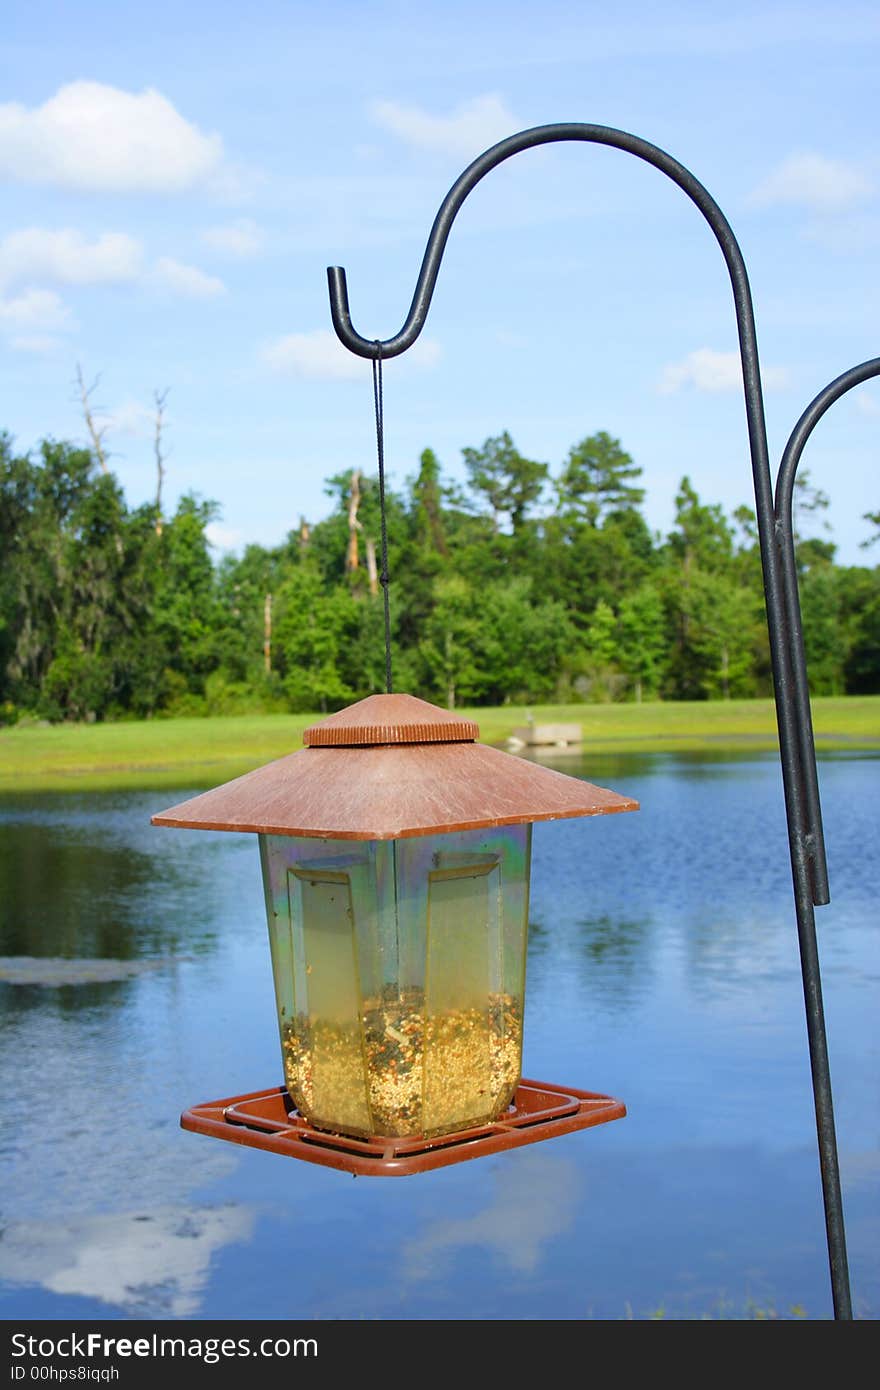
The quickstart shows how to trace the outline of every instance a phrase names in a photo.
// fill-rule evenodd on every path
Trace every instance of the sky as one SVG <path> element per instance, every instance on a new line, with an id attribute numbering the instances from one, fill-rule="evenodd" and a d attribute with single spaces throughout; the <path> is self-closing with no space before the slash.
<path id="1" fill-rule="evenodd" d="M 470 161 L 500 138 L 543 123 L 583 121 L 628 130 L 669 152 L 702 182 L 727 216 L 742 249 L 753 290 L 774 477 L 787 436 L 814 394 L 847 368 L 880 354 L 880 9 L 875 4 L 631 3 L 616 12 L 593 1 L 327 1 L 133 0 L 5 0 L 0 58 L 0 363 L 0 424 L 24 452 L 46 437 L 85 442 L 76 378 L 80 369 L 113 467 L 133 505 L 155 497 L 155 394 L 165 395 L 166 511 L 187 491 L 217 501 L 221 512 L 210 533 L 217 551 L 279 543 L 291 528 L 329 513 L 325 479 L 344 469 L 376 470 L 370 365 L 339 346 L 330 326 L 325 267 L 346 267 L 354 327 L 367 338 L 390 338 L 405 320 L 430 226 L 446 191 Z M 668 532 L 681 477 L 728 512 L 753 498 L 731 288 L 713 233 L 684 194 L 657 170 L 621 150 L 570 143 L 523 152 L 494 171 L 471 193 L 454 224 L 425 329 L 414 348 L 384 366 L 386 450 L 390 484 L 402 488 L 431 446 L 451 483 L 465 480 L 461 451 L 508 430 L 521 453 L 560 470 L 572 445 L 601 429 L 616 437 L 642 468 L 650 527 Z M 842 564 L 876 563 L 863 513 L 879 509 L 880 378 L 848 393 L 817 426 L 800 466 L 831 499 L 827 519 Z"/>

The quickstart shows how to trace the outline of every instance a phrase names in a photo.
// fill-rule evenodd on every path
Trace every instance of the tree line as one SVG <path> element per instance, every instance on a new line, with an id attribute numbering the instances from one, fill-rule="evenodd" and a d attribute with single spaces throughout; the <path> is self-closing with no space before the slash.
<path id="1" fill-rule="evenodd" d="M 617 440 L 602 430 L 574 444 L 558 471 L 521 455 L 507 431 L 463 452 L 465 485 L 446 480 L 433 450 L 426 448 L 403 487 L 386 491 L 395 687 L 446 705 L 768 696 L 772 688 L 755 514 L 745 505 L 728 516 L 682 477 L 669 534 L 652 533 L 642 513 L 641 469 Z M 9 436 L 0 436 L 0 718 L 9 723 L 26 716 L 56 721 L 267 710 L 326 711 L 385 688 L 378 484 L 356 468 L 327 479 L 330 515 L 312 525 L 303 518 L 277 547 L 253 545 L 215 561 L 207 532 L 218 506 L 190 493 L 163 517 L 160 490 L 154 503 L 131 507 L 101 451 L 47 439 L 29 453 L 17 453 Z M 797 552 L 806 649 L 813 694 L 880 692 L 880 568 L 835 564 L 835 547 L 826 536 L 799 534 L 822 527 L 828 501 L 804 475 L 797 486 Z"/>

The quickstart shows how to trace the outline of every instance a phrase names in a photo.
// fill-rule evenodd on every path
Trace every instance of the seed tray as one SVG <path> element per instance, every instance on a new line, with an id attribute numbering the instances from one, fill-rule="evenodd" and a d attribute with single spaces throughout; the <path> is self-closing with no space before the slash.
<path id="1" fill-rule="evenodd" d="M 602 1124 L 626 1116 L 624 1102 L 606 1095 L 571 1087 L 522 1079 L 509 1108 L 493 1122 L 428 1139 L 420 1136 L 356 1138 L 315 1128 L 300 1115 L 284 1086 L 192 1106 L 181 1115 L 181 1128 L 363 1176 L 401 1176 L 445 1166 Z"/>

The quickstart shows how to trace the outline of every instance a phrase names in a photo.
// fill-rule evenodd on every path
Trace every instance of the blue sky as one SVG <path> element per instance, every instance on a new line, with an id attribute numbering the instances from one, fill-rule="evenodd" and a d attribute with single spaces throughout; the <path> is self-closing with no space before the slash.
<path id="1" fill-rule="evenodd" d="M 878 142 L 880 11 L 875 4 L 630 4 L 615 17 L 599 3 L 301 3 L 297 0 L 64 4 L 9 0 L 4 9 L 4 69 L 0 98 L 0 353 L 4 386 L 0 424 L 26 449 L 42 437 L 85 438 L 74 382 L 81 363 L 115 468 L 133 503 L 154 495 L 153 392 L 167 390 L 167 502 L 190 489 L 221 503 L 217 547 L 277 543 L 301 516 L 317 521 L 329 507 L 322 480 L 345 467 L 375 468 L 369 364 L 346 354 L 330 336 L 325 266 L 345 265 L 355 326 L 369 338 L 393 335 L 404 321 L 430 224 L 447 189 L 470 160 L 498 138 L 544 122 L 583 121 L 623 128 L 661 146 L 691 169 L 720 204 L 740 242 L 752 280 L 774 468 L 790 429 L 815 392 L 848 367 L 880 353 L 880 148 Z M 649 524 L 668 530 L 678 481 L 687 473 L 702 496 L 730 508 L 753 501 L 729 281 L 712 233 L 683 194 L 656 171 L 620 151 L 568 144 L 522 154 L 491 174 L 468 199 L 454 226 L 427 326 L 416 349 L 385 366 L 387 453 L 392 483 L 402 485 L 426 445 L 435 449 L 450 479 L 462 479 L 461 449 L 508 429 L 522 452 L 559 468 L 572 443 L 601 428 L 617 436 L 644 470 Z M 867 563 L 865 511 L 879 508 L 880 384 L 868 383 L 837 404 L 815 432 L 802 464 L 831 498 L 830 520 L 842 562 Z"/>

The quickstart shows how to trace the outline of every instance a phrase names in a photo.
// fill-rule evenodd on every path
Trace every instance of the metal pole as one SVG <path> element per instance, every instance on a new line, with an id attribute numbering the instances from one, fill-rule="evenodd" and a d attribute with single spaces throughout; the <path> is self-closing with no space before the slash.
<path id="1" fill-rule="evenodd" d="M 615 147 L 639 158 L 663 172 L 684 191 L 709 223 L 723 254 L 730 277 L 737 321 L 776 704 L 783 782 L 799 933 L 806 909 L 812 917 L 814 879 L 820 882 L 824 853 L 811 727 L 807 737 L 803 725 L 805 713 L 797 692 L 807 688 L 803 649 L 790 635 L 791 603 L 786 593 L 784 562 L 777 540 L 754 315 L 749 282 L 741 250 L 723 213 L 704 187 L 683 165 L 659 148 L 631 134 L 613 128 L 583 123 L 563 123 L 536 127 L 511 136 L 486 150 L 462 173 L 441 204 L 430 233 L 408 315 L 399 333 L 385 340 L 360 335 L 352 325 L 344 268 L 328 267 L 331 316 L 338 338 L 355 354 L 370 359 L 395 357 L 413 345 L 424 326 L 449 232 L 464 199 L 485 175 L 505 160 L 526 149 L 550 143 L 576 141 Z M 825 1208 L 834 1218 L 826 1223 L 835 1318 L 852 1318 L 846 1259 L 842 1207 L 833 1123 L 829 1135 L 824 1099 L 830 1088 L 817 954 L 802 951 L 805 998 L 820 1000 L 808 1028 L 816 1032 L 820 1043 L 812 1062 L 820 1152 L 835 1159 L 821 1164 Z M 804 776 L 804 751 L 808 748 L 812 774 Z M 809 902 L 805 901 L 805 884 L 809 884 Z"/>
<path id="2" fill-rule="evenodd" d="M 830 901 L 828 884 L 800 606 L 792 513 L 795 476 L 804 448 L 817 423 L 833 403 L 857 385 L 880 374 L 880 357 L 851 368 L 824 388 L 809 405 L 794 428 L 784 451 L 777 479 L 775 499 L 776 537 L 783 580 L 794 687 L 792 696 L 798 708 L 799 769 L 804 785 L 805 818 L 795 872 L 795 901 L 821 1168 L 829 1253 L 832 1264 L 832 1288 L 848 1291 L 849 1282 L 842 1206 L 837 1195 L 840 1191 L 839 1167 L 815 923 L 813 907 Z M 852 1317 L 851 1309 L 837 1316 Z"/>

